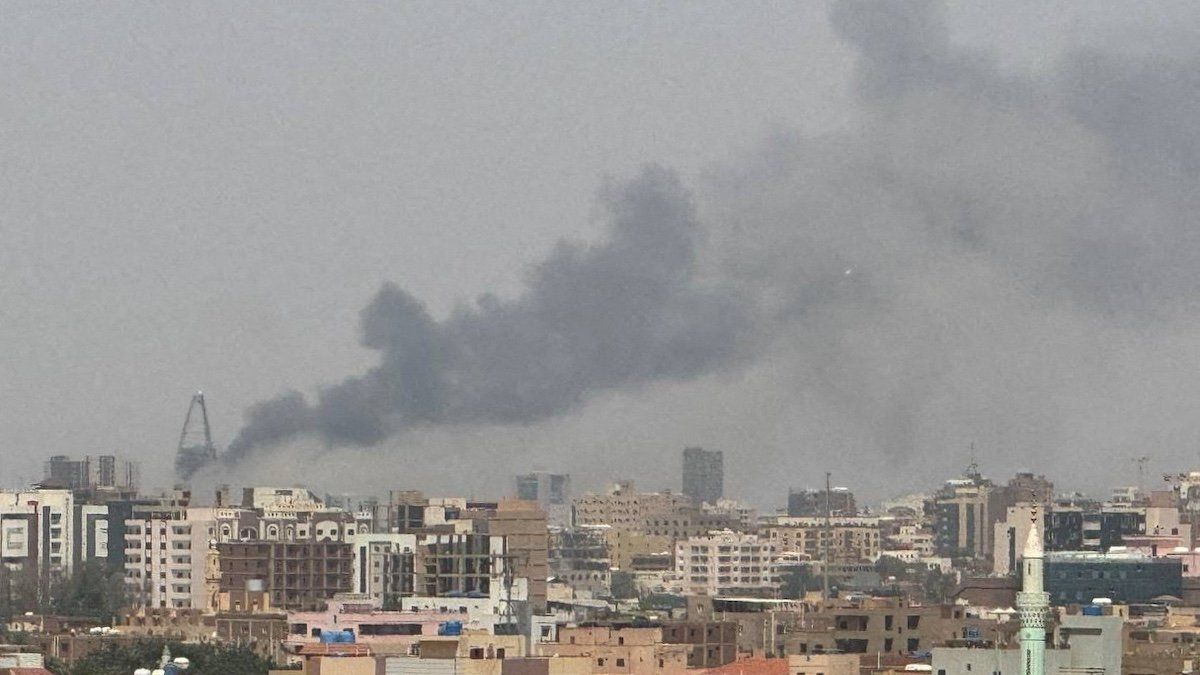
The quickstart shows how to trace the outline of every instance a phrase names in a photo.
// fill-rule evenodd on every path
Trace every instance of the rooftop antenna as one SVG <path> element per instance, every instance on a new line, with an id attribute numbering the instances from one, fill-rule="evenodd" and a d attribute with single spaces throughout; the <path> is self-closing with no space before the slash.
<path id="1" fill-rule="evenodd" d="M 192 396 L 180 436 L 175 465 L 177 478 L 181 481 L 187 481 L 198 469 L 216 460 L 216 450 L 212 440 L 211 428 L 203 391 L 199 391 Z"/>

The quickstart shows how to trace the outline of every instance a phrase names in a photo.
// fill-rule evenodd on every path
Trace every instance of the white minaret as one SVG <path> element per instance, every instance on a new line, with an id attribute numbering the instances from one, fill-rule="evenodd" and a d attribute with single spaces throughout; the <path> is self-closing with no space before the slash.
<path id="1" fill-rule="evenodd" d="M 1020 620 L 1020 631 L 1019 635 L 1021 675 L 1045 675 L 1045 653 L 1046 621 L 1049 605 L 1048 595 L 1043 588 L 1043 561 L 1042 526 L 1038 505 L 1034 504 L 1031 516 L 1032 523 L 1023 552 L 1023 577 L 1022 590 L 1016 597 Z"/>

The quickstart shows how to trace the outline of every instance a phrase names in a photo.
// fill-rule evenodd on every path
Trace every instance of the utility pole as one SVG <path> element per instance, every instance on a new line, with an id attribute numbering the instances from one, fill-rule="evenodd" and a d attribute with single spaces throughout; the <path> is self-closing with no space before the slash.
<path id="1" fill-rule="evenodd" d="M 831 473 L 827 471 L 825 474 L 825 522 L 823 542 L 822 597 L 823 602 L 828 602 L 829 598 L 829 572 L 831 539 L 832 535 L 831 518 Z"/>

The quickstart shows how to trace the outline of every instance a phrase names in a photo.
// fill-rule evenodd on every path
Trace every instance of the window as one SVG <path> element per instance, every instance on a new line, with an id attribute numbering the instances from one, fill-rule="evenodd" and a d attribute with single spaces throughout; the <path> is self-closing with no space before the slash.
<path id="1" fill-rule="evenodd" d="M 625 665 L 625 659 L 621 658 L 617 658 L 616 661 L 616 666 L 619 667 L 624 667 Z"/>
<path id="2" fill-rule="evenodd" d="M 602 658 L 598 658 L 597 660 L 597 664 L 599 667 L 603 667 L 606 661 Z"/>
<path id="3" fill-rule="evenodd" d="M 625 643 L 625 639 L 623 636 L 619 637 L 618 638 L 618 645 L 624 645 Z"/>

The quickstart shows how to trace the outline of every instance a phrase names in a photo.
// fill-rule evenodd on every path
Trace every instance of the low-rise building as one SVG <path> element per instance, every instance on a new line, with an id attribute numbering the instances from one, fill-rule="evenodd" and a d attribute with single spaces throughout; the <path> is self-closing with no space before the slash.
<path id="1" fill-rule="evenodd" d="M 657 627 L 585 626 L 559 629 L 558 642 L 539 644 L 542 654 L 564 656 L 584 656 L 591 659 L 593 673 L 684 673 L 687 668 L 687 658 L 690 648 L 683 644 L 664 644 L 662 629 Z"/>

